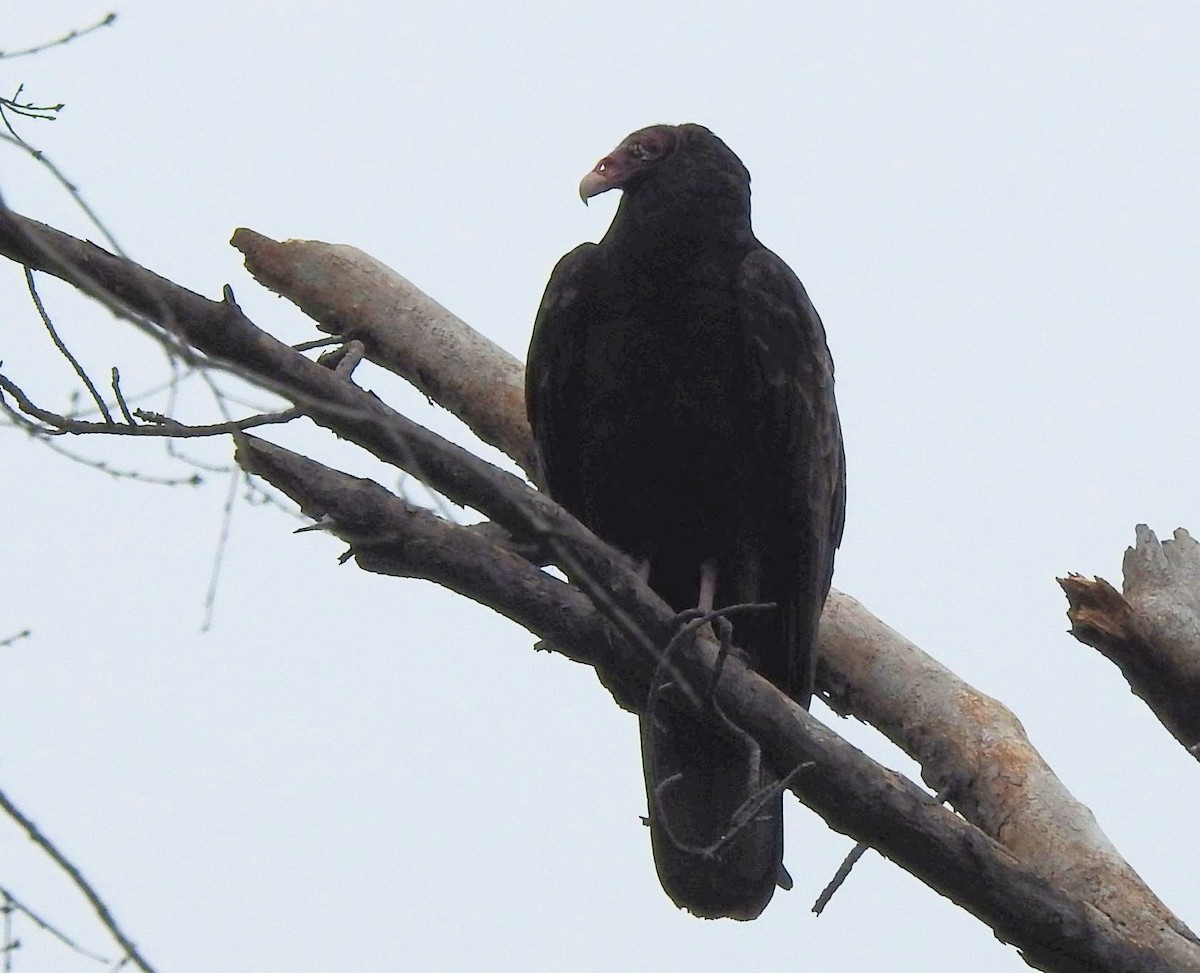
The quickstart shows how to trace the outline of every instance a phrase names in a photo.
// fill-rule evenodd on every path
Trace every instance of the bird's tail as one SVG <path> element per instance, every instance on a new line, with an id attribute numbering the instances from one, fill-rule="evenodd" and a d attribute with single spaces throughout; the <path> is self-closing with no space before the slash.
<path id="1" fill-rule="evenodd" d="M 667 687 L 659 692 L 660 703 L 641 719 L 642 749 L 654 859 L 662 887 L 677 905 L 702 918 L 756 919 L 769 902 L 777 884 L 790 884 L 782 865 L 783 843 L 783 806 L 776 779 L 760 757 L 757 745 L 735 726 L 723 722 L 719 713 L 703 721 L 679 708 L 666 705 Z"/>

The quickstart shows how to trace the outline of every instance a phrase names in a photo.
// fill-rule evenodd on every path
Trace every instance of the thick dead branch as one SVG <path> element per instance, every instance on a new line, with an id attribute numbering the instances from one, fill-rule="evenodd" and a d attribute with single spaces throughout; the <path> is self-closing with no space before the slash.
<path id="1" fill-rule="evenodd" d="M 819 683 L 834 709 L 872 724 L 922 766 L 924 781 L 947 798 L 964 816 L 1056 884 L 1112 913 L 1137 917 L 1138 924 L 1154 928 L 1165 923 L 1182 930 L 1182 924 L 1149 890 L 1102 833 L 1089 809 L 1074 798 L 1033 747 L 1016 717 L 1005 706 L 969 686 L 847 596 L 834 590 L 830 596 L 822 623 Z M 404 341 L 420 348 L 420 353 L 390 356 L 386 365 L 421 388 L 457 388 L 455 396 L 442 402 L 473 428 L 489 421 L 498 436 L 490 441 L 519 462 L 533 453 L 532 438 L 525 418 L 521 364 L 493 343 L 477 341 L 475 333 L 445 312 L 432 332 L 422 333 L 423 316 L 405 326 L 381 319 L 370 330 L 405 335 Z M 429 301 L 401 277 L 354 249 L 310 242 L 277 244 L 244 230 L 233 241 L 247 254 L 247 266 L 268 265 L 270 285 L 306 309 L 315 306 L 331 322 L 353 321 L 361 307 L 388 308 L 397 290 L 415 308 Z M 449 368 L 487 375 L 508 387 L 476 396 L 452 374 L 431 383 L 429 368 Z M 338 275 L 348 266 L 355 267 L 353 287 L 341 286 Z M 452 353 L 439 353 L 436 343 L 449 340 Z M 508 408 L 511 414 L 497 421 L 496 408 Z M 295 270 L 279 265 L 290 258 L 298 261 Z"/>
<path id="2" fill-rule="evenodd" d="M 535 476 L 535 463 L 524 412 L 523 368 L 519 362 L 386 265 L 352 246 L 297 240 L 278 242 L 248 229 L 238 229 L 230 242 L 244 254 L 246 267 L 260 283 L 297 304 L 324 331 L 361 340 L 371 361 L 405 378 L 426 395 L 465 420 L 480 439 L 509 453 L 528 474 Z"/>
<path id="3" fill-rule="evenodd" d="M 1118 592 L 1106 581 L 1075 574 L 1058 579 L 1068 598 L 1071 633 L 1118 666 L 1136 696 L 1142 699 L 1189 753 L 1200 760 L 1200 544 L 1181 528 L 1174 531 L 1174 539 L 1161 542 L 1146 525 L 1137 525 L 1135 545 L 1126 550 L 1123 562 L 1123 594 Z"/>
<path id="4" fill-rule="evenodd" d="M 867 843 L 989 924 L 1000 938 L 1017 946 L 1035 968 L 1058 971 L 1136 970 L 1200 970 L 1200 947 L 1162 925 L 1130 937 L 1123 923 L 1057 887 L 903 777 L 883 768 L 825 727 L 731 654 L 714 689 L 717 705 L 731 720 L 751 733 L 782 777 L 791 768 L 811 764 L 788 785 L 835 829 Z M 473 533 L 405 503 L 375 483 L 350 477 L 294 453 L 246 436 L 239 439 L 238 462 L 267 479 L 350 543 L 359 566 L 370 571 L 431 579 L 502 612 L 556 646 L 571 646 L 570 657 L 608 671 L 639 675 L 622 681 L 626 697 L 638 705 L 646 699 L 649 677 L 640 653 L 607 625 L 581 594 Z M 701 686 L 711 680 L 720 650 L 711 638 L 703 637 L 677 648 L 679 664 L 686 678 Z M 671 624 L 672 611 L 651 594 L 643 610 L 658 614 L 662 628 Z"/>
<path id="5" fill-rule="evenodd" d="M 373 481 L 348 476 L 298 454 L 249 436 L 239 436 L 235 460 L 246 471 L 262 477 L 295 501 L 307 515 L 329 527 L 351 546 L 348 552 L 363 569 L 375 573 L 429 580 L 496 610 L 537 634 L 567 658 L 592 666 L 623 708 L 636 712 L 644 700 L 644 676 L 652 670 L 642 653 L 613 638 L 589 599 L 579 589 L 548 574 L 503 543 L 504 533 L 454 525 L 428 511 L 403 501 Z M 671 614 L 661 601 L 646 612 Z"/>
<path id="6" fill-rule="evenodd" d="M 521 538 L 534 538 L 553 553 L 553 560 L 596 601 L 606 607 L 629 633 L 641 632 L 644 652 L 652 659 L 665 640 L 658 638 L 652 618 L 622 618 L 621 603 L 639 604 L 629 597 L 631 587 L 648 588 L 627 569 L 626 559 L 595 539 L 586 529 L 545 496 L 529 490 L 521 479 L 501 470 L 399 414 L 377 398 L 257 328 L 226 293 L 226 301 L 212 301 L 100 248 L 4 209 L 0 213 L 0 252 L 27 266 L 53 274 L 91 294 L 98 289 L 167 330 L 196 349 L 286 397 L 314 421 L 417 478 L 452 501 L 476 509 Z"/>
<path id="7" fill-rule="evenodd" d="M 794 790 L 838 828 L 872 844 L 991 924 L 998 934 L 1028 950 L 1031 962 L 1048 969 L 1200 969 L 1196 948 L 1180 925 L 1116 857 L 1084 808 L 1074 803 L 1029 746 L 1012 714 L 958 681 L 844 595 L 834 594 L 822 625 L 823 687 L 835 705 L 868 719 L 922 762 L 927 777 L 973 822 L 1007 844 L 1022 865 L 904 780 L 869 763 L 837 765 L 844 744 L 739 663 L 727 662 L 715 694 L 717 704 L 758 738 L 781 775 L 811 759 L 818 767 L 796 778 Z M 531 567 L 514 547 L 493 547 L 484 531 L 454 527 L 424 511 L 379 518 L 397 500 L 381 488 L 348 490 L 337 474 L 294 454 L 248 452 L 243 436 L 241 459 L 320 515 L 347 527 L 359 563 L 372 570 L 429 578 L 503 611 L 594 666 L 623 704 L 636 708 L 673 626 L 670 611 L 613 552 L 540 493 L 391 410 L 372 395 L 257 329 L 231 301 L 212 302 L 96 247 L 10 213 L 0 211 L 0 252 L 136 310 L 198 349 L 286 396 L 315 421 L 410 473 L 451 499 L 479 510 L 524 543 L 534 541 L 590 598 Z M 706 639 L 679 654 L 686 684 L 709 686 L 717 648 Z M 516 458 L 531 452 L 522 412 L 497 435 L 499 445 Z M 1095 860 L 1075 870 L 1052 854 L 1062 833 L 1071 833 L 1077 853 Z M 496 405 L 464 395 L 453 406 L 465 418 Z M 562 631 L 587 614 L 590 600 L 609 622 L 580 622 L 580 630 Z M 531 617 L 552 603 L 560 628 Z M 451 368 L 479 369 L 480 364 L 450 355 Z M 1167 967 L 1137 951 L 1157 949 Z M 567 591 L 578 600 L 571 611 L 561 608 Z M 798 723 L 809 736 L 791 738 Z M 1114 944 L 1115 928 L 1128 938 Z"/>
<path id="8" fill-rule="evenodd" d="M 1154 929 L 1164 924 L 1191 938 L 1189 929 L 1154 895 L 1103 833 L 1090 810 L 1073 796 L 1033 746 L 1016 716 L 998 701 L 975 689 L 877 618 L 849 595 L 832 591 L 822 617 L 818 681 L 832 707 L 875 726 L 922 766 L 922 778 L 969 820 L 1055 884 L 1140 929 Z"/>

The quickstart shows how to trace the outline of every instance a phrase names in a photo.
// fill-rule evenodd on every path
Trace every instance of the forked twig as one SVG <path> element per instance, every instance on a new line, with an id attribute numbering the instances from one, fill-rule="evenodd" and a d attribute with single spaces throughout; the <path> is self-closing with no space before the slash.
<path id="1" fill-rule="evenodd" d="M 16 897 L 7 889 L 0 885 L 0 897 L 4 902 L 6 907 L 14 911 L 20 912 L 41 929 L 57 939 L 70 949 L 79 954 L 94 961 L 107 964 L 113 961 L 90 951 L 76 942 L 52 924 L 33 911 Z"/>
<path id="2" fill-rule="evenodd" d="M 59 335 L 45 307 L 37 288 L 32 270 L 26 265 L 23 270 L 29 292 L 37 311 L 55 346 L 72 367 L 76 374 L 84 384 L 104 419 L 106 424 L 110 426 L 114 424 L 111 414 L 96 387 L 78 360 L 67 347 Z"/>
<path id="3" fill-rule="evenodd" d="M 668 787 L 682 779 L 682 773 L 675 773 L 661 781 L 654 789 L 653 795 L 659 822 L 667 836 L 675 847 L 684 852 L 698 857 L 711 858 L 716 857 L 726 845 L 738 836 L 756 817 L 763 807 L 790 786 L 798 775 L 816 765 L 813 761 L 805 761 L 794 768 L 781 778 L 756 790 L 731 815 L 729 828 L 718 840 L 707 846 L 692 845 L 679 839 L 671 828 L 662 803 L 663 795 Z"/>
<path id="4" fill-rule="evenodd" d="M 706 625 L 715 622 L 725 622 L 728 626 L 728 616 L 776 609 L 776 603 L 740 603 L 713 610 L 689 609 L 679 613 L 675 618 L 681 625 L 661 653 L 660 668 L 666 666 L 675 650 Z M 704 699 L 704 708 L 711 706 L 713 694 L 732 645 L 731 638 L 732 631 L 729 625 L 729 640 L 725 636 L 723 625 L 720 640 L 720 649 Z M 656 679 L 652 681 L 651 696 L 654 696 Z M 646 714 L 650 714 L 649 697 Z M 661 674 L 656 670 L 655 677 Z"/>
<path id="5" fill-rule="evenodd" d="M 711 610 L 692 609 L 679 613 L 676 620 L 684 622 L 663 651 L 663 660 L 667 660 L 680 645 L 707 624 L 715 624 L 718 630 L 720 648 L 700 712 L 716 719 L 725 731 L 742 742 L 747 752 L 747 781 L 752 784 L 761 776 L 761 747 L 753 737 L 729 718 L 715 702 L 714 693 L 726 660 L 733 647 L 732 628 L 728 616 L 777 609 L 776 603 L 742 603 Z M 731 815 L 728 828 L 718 840 L 707 846 L 696 846 L 682 840 L 673 831 L 663 803 L 663 796 L 668 788 L 683 778 L 681 772 L 674 773 L 660 781 L 652 793 L 656 814 L 665 834 L 675 847 L 686 853 L 710 858 L 716 855 L 751 823 L 766 804 L 788 787 L 798 774 L 815 765 L 810 761 L 805 761 L 790 771 L 781 779 L 755 789 Z M 646 718 L 652 722 L 662 691 L 675 686 L 673 682 L 659 679 L 661 672 L 657 669 L 651 681 L 646 706 Z"/>

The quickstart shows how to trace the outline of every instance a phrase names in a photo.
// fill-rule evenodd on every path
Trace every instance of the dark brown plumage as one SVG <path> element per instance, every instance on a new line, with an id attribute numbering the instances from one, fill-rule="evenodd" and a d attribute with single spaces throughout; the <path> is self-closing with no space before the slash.
<path id="1" fill-rule="evenodd" d="M 527 367 L 527 403 L 547 489 L 554 498 L 603 538 L 648 566 L 650 585 L 678 611 L 697 606 L 702 581 L 715 582 L 714 603 L 776 602 L 778 610 L 734 618 L 734 640 L 761 673 L 807 707 L 812 692 L 817 624 L 828 590 L 844 515 L 844 455 L 834 396 L 833 369 L 822 325 L 801 283 L 783 261 L 760 244 L 751 230 L 749 174 L 735 154 L 707 129 L 692 124 L 646 128 L 629 136 L 582 180 L 583 198 L 617 187 L 624 195 L 601 243 L 579 245 L 555 266 L 537 316 Z M 765 768 L 757 772 L 743 741 L 714 724 L 662 705 L 643 719 L 643 748 L 656 864 L 663 886 L 676 903 L 701 916 L 752 919 L 765 907 L 782 872 L 782 801 L 775 798 L 715 856 L 699 853 L 719 840 L 752 793 L 773 779 Z"/>

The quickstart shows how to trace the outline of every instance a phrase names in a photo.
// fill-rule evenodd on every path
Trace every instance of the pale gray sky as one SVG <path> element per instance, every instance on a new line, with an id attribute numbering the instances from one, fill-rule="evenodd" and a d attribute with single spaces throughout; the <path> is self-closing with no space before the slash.
<path id="1" fill-rule="evenodd" d="M 1194 818 L 1200 795 L 1194 764 L 1129 693 L 1116 671 L 1069 637 L 1056 575 L 1093 571 L 1115 581 L 1135 523 L 1200 530 L 1196 489 L 1200 283 L 1199 8 L 1193 3 L 796 3 L 412 4 L 129 1 L 114 27 L 36 58 L 0 62 L 0 88 L 66 107 L 59 121 L 20 129 L 73 178 L 136 260 L 212 297 L 228 282 L 253 320 L 288 341 L 313 336 L 300 314 L 253 284 L 226 242 L 234 228 L 356 244 L 383 260 L 520 356 L 547 276 L 562 252 L 605 231 L 616 196 L 580 206 L 575 184 L 625 133 L 652 122 L 700 121 L 724 137 L 753 173 L 756 230 L 802 277 L 830 333 L 849 462 L 849 516 L 834 583 L 977 686 L 1011 705 L 1050 762 L 1146 880 L 1186 921 L 1200 922 Z M 509 970 L 927 969 L 932 960 L 992 973 L 1026 968 L 985 927 L 887 862 L 869 854 L 820 920 L 808 910 L 851 844 L 792 801 L 786 860 L 797 884 L 754 923 L 701 922 L 676 911 L 659 889 L 649 853 L 635 719 L 617 710 L 589 671 L 531 649 L 529 633 L 424 583 L 377 578 L 335 563 L 341 546 L 270 509 L 237 506 L 212 631 L 198 631 L 228 480 L 174 490 L 111 480 L 2 430 L 0 637 L 29 626 L 35 637 L 0 652 L 0 785 L 80 864 L 160 971 Z M 99 377 L 118 364 L 128 390 L 160 379 L 162 356 L 126 326 L 48 282 L 42 291 L 66 339 Z M 46 343 L 16 267 L 1 264 L 3 369 L 49 405 L 65 405 L 72 374 Z M 0 822 L 0 881 L 94 949 L 112 950 L 62 877 Z M 63 193 L 22 154 L 0 144 L 0 189 L 15 209 L 79 234 L 94 235 Z M 112 7 L 83 0 L 44 1 L 5 11 L 1 48 L 17 48 L 96 21 Z M 67 443 L 124 468 L 179 473 L 153 443 Z M 24 927 L 17 971 L 97 969 Z M 354 473 L 377 470 L 323 433 L 301 428 L 285 438 Z M 445 432 L 466 434 L 386 376 L 362 371 L 366 384 Z M 874 732 L 817 712 L 890 767 L 916 772 Z M 228 443 L 185 447 L 211 463 L 228 461 Z M 185 408 L 207 419 L 198 388 Z"/>

